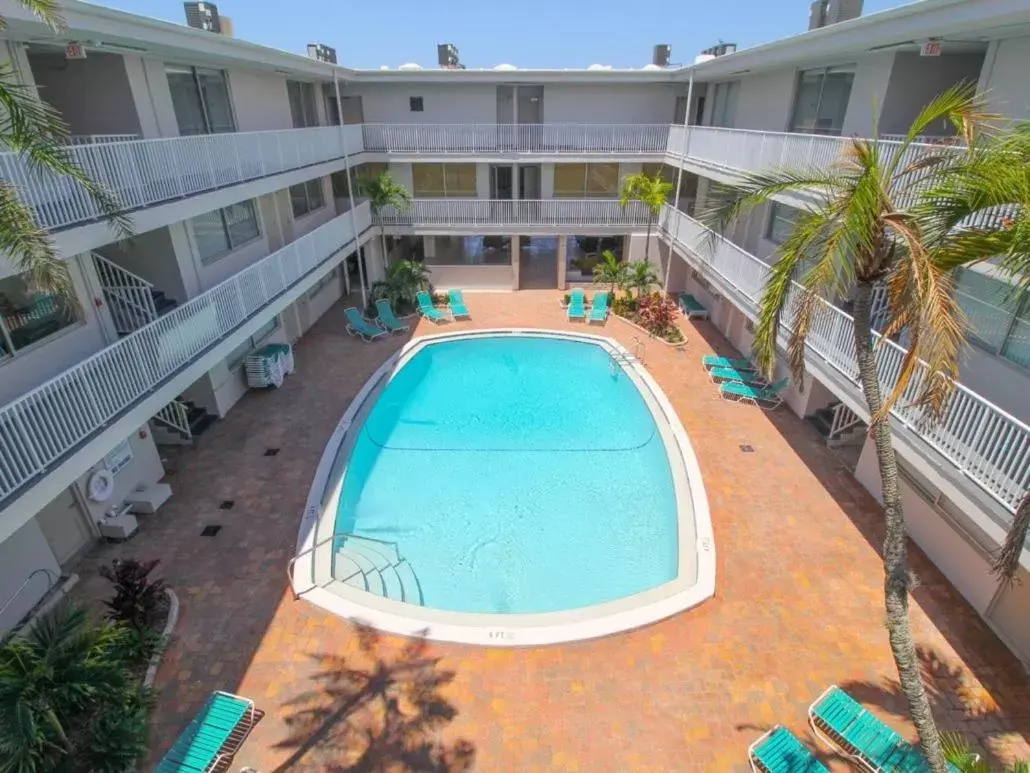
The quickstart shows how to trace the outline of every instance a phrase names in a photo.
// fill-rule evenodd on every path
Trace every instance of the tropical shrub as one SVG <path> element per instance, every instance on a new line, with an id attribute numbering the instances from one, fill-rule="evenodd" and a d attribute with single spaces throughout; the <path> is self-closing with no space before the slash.
<path id="1" fill-rule="evenodd" d="M 403 260 L 391 265 L 387 279 L 374 282 L 370 289 L 369 314 L 375 313 L 375 301 L 386 298 L 397 314 L 407 314 L 415 309 L 417 293 L 421 291 L 432 292 L 433 288 L 429 276 L 429 271 L 423 262 L 418 260 Z"/>
<path id="2" fill-rule="evenodd" d="M 152 701 L 149 692 L 138 686 L 125 691 L 117 701 L 113 701 L 93 713 L 92 721 L 84 728 L 82 745 L 68 769 L 74 773 L 122 773 L 133 768 L 135 762 L 147 752 L 148 716 Z"/>
<path id="3" fill-rule="evenodd" d="M 166 586 L 163 580 L 149 578 L 150 574 L 158 564 L 159 560 L 145 561 L 115 559 L 110 566 L 101 567 L 99 574 L 114 584 L 115 596 L 105 603 L 109 610 L 109 617 L 113 620 L 126 623 L 136 629 L 144 629 L 155 621 L 158 611 L 164 604 Z"/>
<path id="4" fill-rule="evenodd" d="M 678 310 L 675 303 L 662 293 L 654 292 L 639 298 L 637 313 L 639 323 L 651 334 L 665 339 L 673 329 L 679 330 L 674 323 L 678 314 Z"/>
<path id="5" fill-rule="evenodd" d="M 616 297 L 612 302 L 611 307 L 614 314 L 626 317 L 631 317 L 637 311 L 638 299 L 630 296 Z"/>
<path id="6" fill-rule="evenodd" d="M 601 253 L 600 259 L 593 267 L 593 283 L 607 285 L 613 298 L 617 295 L 616 290 L 626 287 L 627 273 L 627 268 L 611 250 L 606 250 Z"/>
<path id="7" fill-rule="evenodd" d="M 624 283 L 627 290 L 636 290 L 638 299 L 660 284 L 658 272 L 655 265 L 646 260 L 630 264 Z"/>
<path id="8" fill-rule="evenodd" d="M 131 680 L 131 674 L 117 655 L 117 650 L 126 634 L 125 626 L 93 624 L 81 608 L 68 604 L 58 607 L 37 621 L 23 637 L 7 639 L 0 647 L 0 773 L 10 773 L 54 769 L 73 749 L 70 739 L 83 716 L 119 702 Z"/>

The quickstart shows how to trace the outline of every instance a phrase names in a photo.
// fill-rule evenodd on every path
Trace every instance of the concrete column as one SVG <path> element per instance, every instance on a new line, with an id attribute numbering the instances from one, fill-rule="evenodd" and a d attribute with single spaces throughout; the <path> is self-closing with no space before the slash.
<path id="1" fill-rule="evenodd" d="M 520 186 L 519 172 L 520 168 L 518 164 L 512 164 L 512 197 L 515 201 L 522 198 Z"/>
<path id="2" fill-rule="evenodd" d="M 541 199 L 549 199 L 554 197 L 554 187 L 555 163 L 545 163 L 540 165 L 540 176 L 541 174 L 540 185 Z"/>
<path id="3" fill-rule="evenodd" d="M 557 244 L 557 288 L 563 291 L 566 287 L 566 274 L 567 252 L 567 237 L 559 234 Z"/>
<path id="4" fill-rule="evenodd" d="M 476 163 L 476 184 L 477 198 L 482 199 L 489 199 L 491 195 L 490 186 L 490 164 L 484 163 Z"/>
<path id="5" fill-rule="evenodd" d="M 435 237 L 431 236 L 423 236 L 424 255 L 425 259 L 436 258 Z"/>
<path id="6" fill-rule="evenodd" d="M 517 234 L 510 236 L 510 243 L 512 274 L 513 279 L 512 290 L 518 290 L 520 287 L 520 238 Z"/>

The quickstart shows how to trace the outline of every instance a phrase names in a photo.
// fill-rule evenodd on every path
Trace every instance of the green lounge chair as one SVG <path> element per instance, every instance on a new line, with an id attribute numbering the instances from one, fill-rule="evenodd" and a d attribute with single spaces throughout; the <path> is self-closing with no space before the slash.
<path id="1" fill-rule="evenodd" d="M 571 290 L 569 304 L 567 310 L 567 318 L 570 320 L 577 319 L 586 320 L 585 295 L 584 290 L 578 289 Z"/>
<path id="2" fill-rule="evenodd" d="M 201 710 L 181 734 L 172 747 L 155 768 L 155 773 L 201 773 L 217 769 L 227 770 L 230 762 L 263 714 L 249 699 L 216 690 L 207 700 Z"/>
<path id="3" fill-rule="evenodd" d="M 358 336 L 367 341 L 371 341 L 382 336 L 388 335 L 387 330 L 383 329 L 364 318 L 358 310 L 354 307 L 346 307 L 344 312 L 348 322 L 346 330 L 349 334 Z"/>
<path id="4" fill-rule="evenodd" d="M 924 773 L 929 767 L 918 748 L 904 739 L 891 728 L 864 708 L 847 693 L 835 685 L 831 685 L 808 709 L 810 723 L 817 737 L 870 771 L 897 771 L 901 773 Z M 957 768 L 949 764 L 949 771 L 957 772 Z"/>
<path id="5" fill-rule="evenodd" d="M 744 370 L 740 370 L 730 367 L 715 367 L 708 371 L 711 380 L 715 383 L 726 382 L 737 382 L 756 387 L 763 387 L 768 385 L 768 381 L 755 371 Z"/>
<path id="6" fill-rule="evenodd" d="M 605 322 L 608 314 L 609 292 L 601 292 L 594 295 L 588 318 L 588 322 Z"/>
<path id="7" fill-rule="evenodd" d="M 386 299 L 381 299 L 376 302 L 379 323 L 385 329 L 390 332 L 408 332 L 410 327 L 402 323 L 396 316 L 388 300 Z"/>
<path id="8" fill-rule="evenodd" d="M 453 318 L 461 317 L 470 318 L 470 314 L 464 301 L 461 289 L 451 289 L 448 293 L 450 311 Z"/>
<path id="9" fill-rule="evenodd" d="M 749 748 L 748 756 L 751 769 L 757 773 L 829 773 L 829 771 L 797 737 L 783 726 L 776 726 L 756 740 Z"/>
<path id="10" fill-rule="evenodd" d="M 757 387 L 737 382 L 725 382 L 720 385 L 720 395 L 726 399 L 732 398 L 738 401 L 746 402 L 767 409 L 773 409 L 782 404 L 783 400 L 779 394 L 788 383 L 788 379 L 784 379 L 768 387 Z"/>
<path id="11" fill-rule="evenodd" d="M 419 313 L 424 317 L 436 323 L 442 322 L 447 320 L 447 315 L 435 308 L 433 301 L 428 292 L 424 291 L 419 291 L 416 296 Z"/>
<path id="12" fill-rule="evenodd" d="M 733 368 L 740 371 L 755 371 L 756 369 L 752 363 L 746 358 L 729 358 L 713 355 L 704 355 L 702 358 L 703 367 L 707 369 L 718 367 L 724 367 Z"/>
<path id="13" fill-rule="evenodd" d="M 706 319 L 710 316 L 708 310 L 690 294 L 685 292 L 678 293 L 679 305 L 683 314 L 689 318 L 697 317 Z"/>

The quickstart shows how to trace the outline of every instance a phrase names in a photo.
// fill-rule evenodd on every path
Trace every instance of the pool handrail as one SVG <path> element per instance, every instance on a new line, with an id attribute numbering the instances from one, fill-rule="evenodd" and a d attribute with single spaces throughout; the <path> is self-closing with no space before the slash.
<path id="1" fill-rule="evenodd" d="M 294 556 L 288 563 L 287 574 L 294 601 L 298 600 L 301 594 L 294 589 L 294 565 L 303 556 L 313 552 L 320 547 L 339 538 L 364 540 L 393 547 L 399 557 L 399 545 L 395 542 L 356 534 L 349 532 L 335 532 L 329 536 L 317 541 Z M 318 586 L 314 584 L 308 591 Z"/>

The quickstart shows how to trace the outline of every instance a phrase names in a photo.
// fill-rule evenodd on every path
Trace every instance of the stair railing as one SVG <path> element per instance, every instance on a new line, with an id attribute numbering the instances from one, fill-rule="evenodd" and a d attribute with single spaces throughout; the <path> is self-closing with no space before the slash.
<path id="1" fill-rule="evenodd" d="M 862 423 L 861 419 L 849 408 L 842 403 L 838 403 L 833 410 L 833 417 L 829 433 L 827 437 L 828 440 L 833 440 L 841 436 L 846 432 L 857 425 Z"/>
<path id="2" fill-rule="evenodd" d="M 185 403 L 178 400 L 173 400 L 154 415 L 152 419 L 184 435 L 186 440 L 190 440 L 193 436 L 190 426 L 188 414 L 189 410 Z"/>
<path id="3" fill-rule="evenodd" d="M 130 333 L 156 320 L 158 315 L 153 295 L 154 285 L 148 281 L 99 254 L 94 252 L 92 258 L 101 287 L 117 332 L 121 335 Z"/>
<path id="4" fill-rule="evenodd" d="M 34 577 L 41 574 L 47 578 L 47 586 L 40 599 L 45 598 L 52 590 L 59 577 L 56 573 L 49 569 L 41 567 L 36 569 L 30 573 L 17 589 L 10 595 L 0 608 L 0 616 L 1 618 L 8 608 L 19 598 L 22 593 L 31 583 Z M 11 631 L 17 630 L 20 625 L 19 621 L 19 625 L 13 626 Z M 38 600 L 33 605 L 37 604 Z"/>

